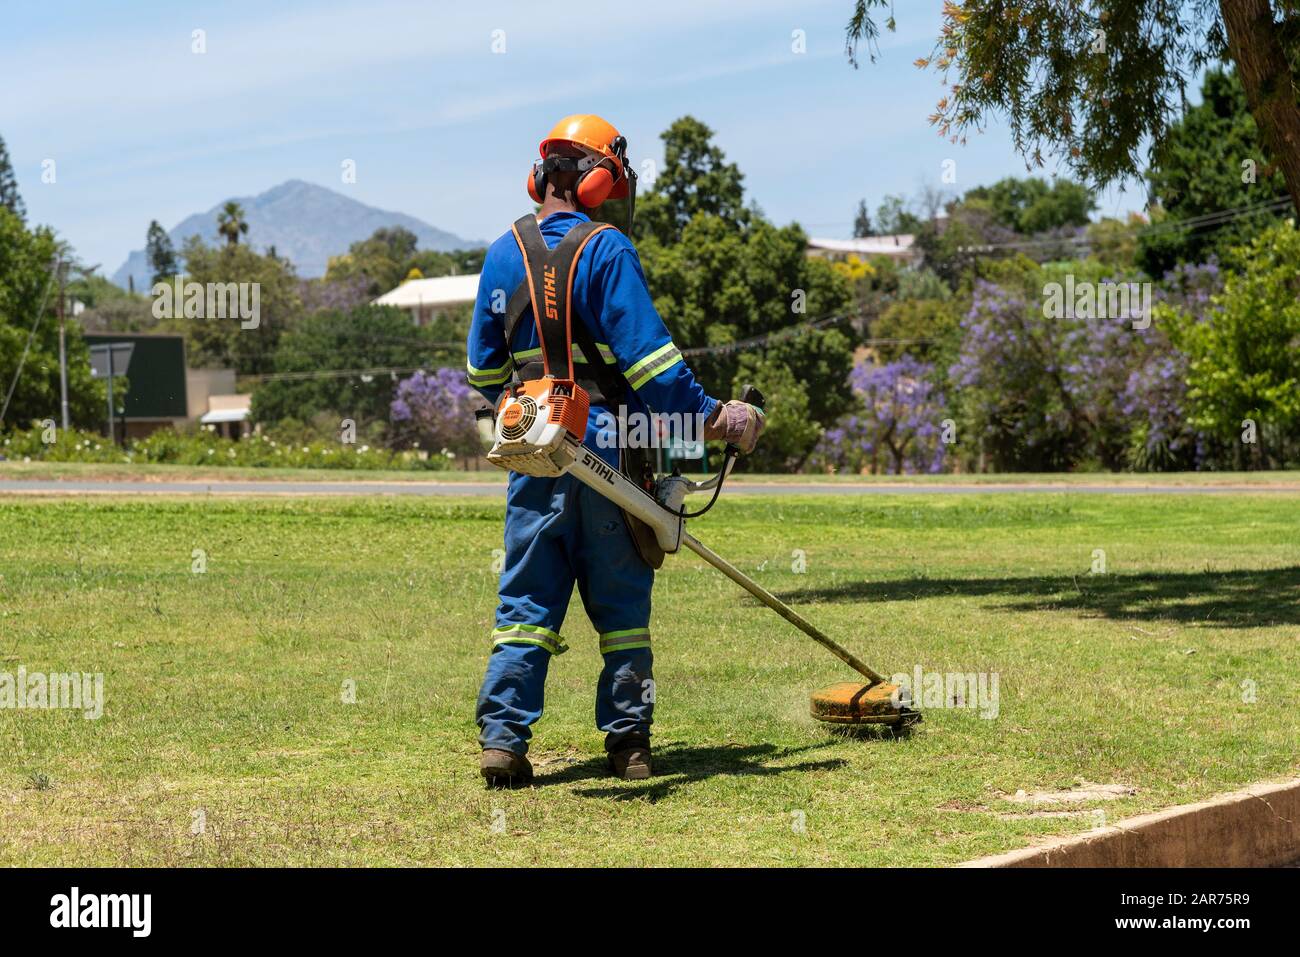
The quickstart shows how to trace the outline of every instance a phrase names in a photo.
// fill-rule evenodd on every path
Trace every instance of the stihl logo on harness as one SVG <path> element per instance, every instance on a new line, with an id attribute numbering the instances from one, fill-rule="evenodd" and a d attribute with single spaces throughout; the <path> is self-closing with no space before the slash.
<path id="1" fill-rule="evenodd" d="M 556 269 L 554 265 L 546 265 L 543 270 L 544 312 L 545 318 L 555 320 L 559 318 L 556 296 Z"/>

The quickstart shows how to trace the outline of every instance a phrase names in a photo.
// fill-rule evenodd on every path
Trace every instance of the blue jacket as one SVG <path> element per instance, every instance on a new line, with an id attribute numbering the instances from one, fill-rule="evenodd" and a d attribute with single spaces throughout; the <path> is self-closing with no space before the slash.
<path id="1" fill-rule="evenodd" d="M 573 278 L 572 313 L 586 324 L 597 344 L 601 362 L 615 363 L 630 385 L 626 401 L 628 411 L 712 415 L 718 401 L 707 396 L 684 361 L 654 307 L 635 248 L 619 230 L 607 229 L 596 234 L 583 249 Z M 540 355 L 540 345 L 530 309 L 516 329 L 514 343 L 505 343 L 505 304 L 525 277 L 523 258 L 510 230 L 488 247 L 468 338 L 468 380 L 494 407 L 512 372 L 510 349 L 520 363 Z M 617 464 L 617 443 L 609 441 L 614 434 L 605 408 L 593 404 L 585 443 L 611 464 Z M 589 219 L 581 213 L 555 212 L 539 225 L 548 247 L 554 249 L 573 226 Z M 610 434 L 598 443 L 598 417 Z"/>

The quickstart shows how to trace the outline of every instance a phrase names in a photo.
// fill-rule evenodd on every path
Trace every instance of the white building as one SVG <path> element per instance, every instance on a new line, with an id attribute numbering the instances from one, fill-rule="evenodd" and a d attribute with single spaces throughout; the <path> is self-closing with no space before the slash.
<path id="1" fill-rule="evenodd" d="M 815 257 L 837 259 L 843 259 L 849 256 L 856 256 L 863 259 L 875 256 L 884 256 L 908 263 L 917 257 L 918 251 L 913 248 L 915 236 L 908 234 L 900 234 L 847 239 L 832 239 L 810 238 L 808 242 L 807 255 Z"/>
<path id="2" fill-rule="evenodd" d="M 455 306 L 475 303 L 480 274 L 467 275 L 408 280 L 373 301 L 373 305 L 398 307 L 410 312 L 414 324 L 421 326 L 429 324 L 435 314 Z"/>

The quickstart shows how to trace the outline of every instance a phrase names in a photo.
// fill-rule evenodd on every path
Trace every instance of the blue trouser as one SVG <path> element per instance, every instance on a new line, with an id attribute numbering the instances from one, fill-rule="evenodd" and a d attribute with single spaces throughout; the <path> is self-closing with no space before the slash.
<path id="1" fill-rule="evenodd" d="M 505 526 L 505 560 L 500 582 L 494 642 L 476 709 L 481 746 L 526 754 L 532 726 L 542 715 L 545 679 L 552 655 L 566 650 L 559 636 L 575 581 L 588 617 L 599 633 L 603 663 L 596 694 L 596 724 L 606 735 L 606 747 L 613 751 L 627 736 L 650 736 L 654 698 L 649 625 L 653 571 L 638 555 L 620 508 L 569 475 L 550 479 L 510 475 Z"/>

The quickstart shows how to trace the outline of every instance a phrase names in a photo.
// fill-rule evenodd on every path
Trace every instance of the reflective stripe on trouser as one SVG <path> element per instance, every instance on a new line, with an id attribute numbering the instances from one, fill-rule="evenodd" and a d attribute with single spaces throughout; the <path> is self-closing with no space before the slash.
<path id="1" fill-rule="evenodd" d="M 480 747 L 526 754 L 534 725 L 543 713 L 545 682 L 553 655 L 539 645 L 504 643 L 493 646 L 477 705 Z M 604 654 L 596 691 L 595 708 L 596 726 L 606 734 L 606 749 L 615 750 L 621 741 L 630 736 L 650 738 L 655 692 L 653 680 L 653 654 L 648 646 L 612 651 Z"/>
<path id="2" fill-rule="evenodd" d="M 654 701 L 649 688 L 652 660 L 648 627 L 653 571 L 638 555 L 620 509 L 569 475 L 553 479 L 511 475 L 507 500 L 504 567 L 501 577 L 493 645 L 476 714 L 483 746 L 525 753 L 533 724 L 542 714 L 544 681 L 554 649 L 562 646 L 560 637 L 574 584 L 578 586 L 586 614 L 600 635 L 604 662 L 597 694 L 597 725 L 609 735 L 648 734 Z"/>
<path id="3" fill-rule="evenodd" d="M 511 624 L 493 629 L 493 645 L 506 643 L 535 645 L 541 647 L 554 654 L 561 654 L 568 650 L 556 632 L 539 625 Z"/>
<path id="4" fill-rule="evenodd" d="M 615 651 L 651 647 L 649 628 L 633 628 L 600 634 L 599 649 L 603 655 Z"/>

